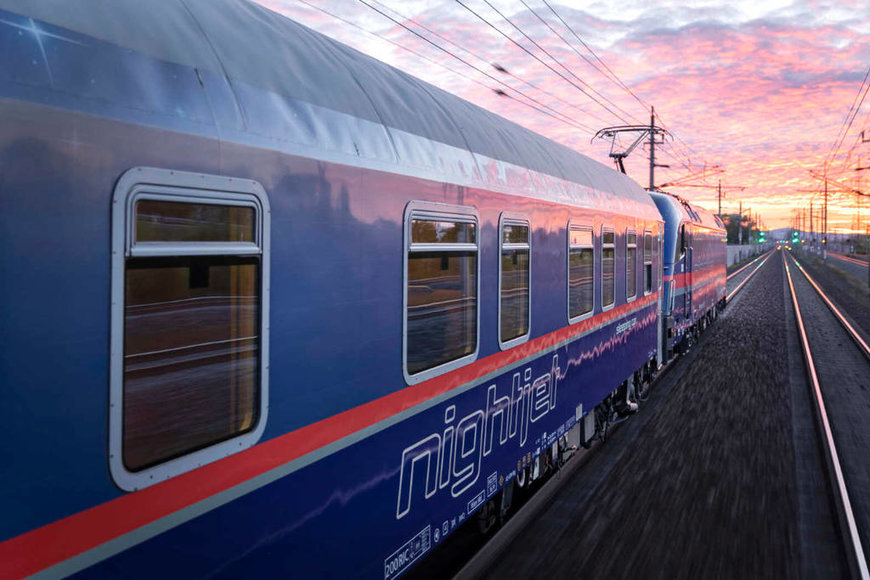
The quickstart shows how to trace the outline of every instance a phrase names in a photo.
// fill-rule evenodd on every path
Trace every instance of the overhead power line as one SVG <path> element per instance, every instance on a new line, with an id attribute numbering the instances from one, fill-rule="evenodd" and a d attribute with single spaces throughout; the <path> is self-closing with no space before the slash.
<path id="1" fill-rule="evenodd" d="M 515 74 L 448 38 L 376 0 L 359 0 L 361 4 L 372 10 L 415 37 L 491 82 L 492 86 L 381 34 L 366 29 L 351 21 L 306 0 L 299 0 L 304 4 L 413 55 L 522 105 L 572 128 L 591 133 L 595 131 L 570 115 L 511 85 L 448 47 L 452 46 L 460 51 L 508 76 L 523 86 L 546 95 L 566 106 L 601 120 L 601 117 Z M 457 0 L 459 4 L 493 30 L 577 89 L 594 103 L 624 122 L 624 117 L 605 104 L 610 103 L 622 113 L 632 116 L 579 77 L 542 45 L 536 41 L 488 1 L 484 0 L 487 5 L 532 44 L 581 83 L 590 89 L 587 91 L 461 1 Z M 535 11 L 525 1 L 521 0 L 525 7 L 574 52 L 606 78 L 627 92 L 639 102 L 643 102 L 606 64 L 579 36 L 545 0 L 547 6 L 571 32 L 574 37 L 593 55 L 599 66 L 580 53 L 574 45 L 563 35 L 558 33 Z M 692 171 L 691 157 L 684 151 L 688 146 L 677 135 L 673 150 L 663 149 L 659 152 L 668 156 Z M 409 23 L 426 32 L 430 38 L 410 27 Z M 601 96 L 606 103 L 594 96 Z"/>
<path id="2" fill-rule="evenodd" d="M 517 47 L 554 73 L 567 82 L 607 111 L 624 122 L 627 122 L 624 118 L 614 111 L 604 103 L 597 99 L 581 86 L 569 78 L 521 44 L 493 24 L 461 0 L 454 0 L 460 5 L 484 23 Z M 484 1 L 492 8 L 492 5 L 486 0 Z M 502 15 L 497 9 L 493 8 L 498 14 Z M 510 21 L 507 22 L 516 28 Z M 528 38 L 523 32 L 520 33 Z M 599 120 L 604 120 L 599 117 Z"/>
<path id="3" fill-rule="evenodd" d="M 579 57 L 609 80 L 613 81 L 607 74 L 585 55 L 580 52 L 572 43 L 556 30 L 553 26 L 537 13 L 537 11 L 533 8 L 524 0 L 520 0 L 523 5 L 528 10 L 569 48 Z M 592 89 L 597 95 L 605 99 L 611 104 L 633 120 L 639 122 L 635 116 L 621 108 L 599 92 Z M 550 53 L 545 50 L 547 55 L 556 60 Z M 563 68 L 570 71 L 564 64 L 560 63 Z M 571 75 L 577 76 L 571 71 Z"/>
<path id="4" fill-rule="evenodd" d="M 633 97 L 643 106 L 644 110 L 650 109 L 650 105 L 637 96 L 610 68 L 580 36 L 576 32 L 549 3 L 547 0 L 542 1 L 547 7 L 557 18 L 571 33 L 582 46 L 586 48 L 589 52 L 604 68 L 610 75 L 604 74 Z"/>
<path id="5" fill-rule="evenodd" d="M 544 4 L 571 34 L 592 56 L 602 67 L 597 65 L 579 51 L 570 41 L 560 34 L 525 1 L 521 0 L 522 4 L 539 20 L 543 23 L 575 53 L 606 78 L 627 93 L 646 109 L 652 108 L 624 83 L 619 77 L 578 34 L 574 29 L 553 7 L 547 0 L 541 0 Z M 691 147 L 677 135 L 670 131 L 657 112 L 656 117 L 661 125 L 676 139 L 673 143 L 678 155 L 669 155 L 680 163 L 688 170 L 692 171 L 692 154 Z"/>
<path id="6" fill-rule="evenodd" d="M 592 132 L 592 129 L 515 88 L 490 74 L 482 70 L 448 50 L 440 46 L 412 30 L 400 22 L 362 0 L 360 2 L 406 30 L 469 67 L 507 90 L 500 91 L 488 86 L 480 81 L 447 66 L 384 36 L 366 29 L 357 24 L 306 0 L 299 0 L 304 4 L 327 15 L 390 44 L 415 56 L 423 59 L 452 73 L 460 76 L 500 95 L 511 99 L 520 104 L 551 117 L 576 129 Z M 506 91 L 512 91 L 535 104 L 530 103 L 511 95 Z"/>
<path id="7" fill-rule="evenodd" d="M 824 165 L 827 167 L 835 161 L 843 142 L 854 122 L 870 89 L 870 84 L 868 84 L 868 78 L 870 78 L 870 67 L 868 67 L 858 91 L 840 128 L 835 139 L 829 154 L 825 159 Z"/>
<path id="8" fill-rule="evenodd" d="M 500 11 L 487 0 L 483 0 L 486 4 L 511 26 L 536 47 L 540 50 L 569 74 L 605 102 L 633 120 L 638 121 L 638 119 L 615 103 L 609 98 L 598 91 L 587 82 L 581 78 L 543 46 L 528 35 L 517 25 L 509 18 Z M 603 104 L 593 98 L 597 102 L 604 107 Z"/>
<path id="9" fill-rule="evenodd" d="M 392 8 L 385 5 L 377 0 L 370 0 L 385 10 L 389 11 L 408 22 L 410 22 L 421 29 L 445 42 L 470 55 L 481 62 L 486 63 L 486 66 L 492 66 L 498 71 L 509 76 L 525 86 L 542 93 L 558 101 L 564 105 L 584 114 L 590 114 L 589 111 L 581 107 L 562 98 L 562 97 L 516 75 L 500 65 L 490 62 L 491 59 L 486 58 L 464 46 L 463 46 L 421 23 L 416 19 L 408 16 Z"/>

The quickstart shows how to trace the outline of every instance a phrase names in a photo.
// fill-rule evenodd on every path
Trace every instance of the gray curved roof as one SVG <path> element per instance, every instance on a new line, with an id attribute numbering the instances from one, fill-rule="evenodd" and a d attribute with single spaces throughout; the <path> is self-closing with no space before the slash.
<path id="1" fill-rule="evenodd" d="M 24 0 L 0 0 L 0 8 L 91 37 L 163 62 L 212 73 L 205 83 L 218 79 L 228 84 L 234 106 L 225 106 L 223 111 L 209 99 L 223 139 L 258 139 L 276 148 L 315 155 L 328 151 L 334 159 L 355 158 L 385 169 L 521 193 L 546 187 L 556 200 L 614 210 L 614 202 L 621 202 L 620 211 L 648 218 L 657 217 L 654 205 L 638 183 L 589 158 L 326 37 L 261 6 L 242 0 Z M 154 82 L 145 89 L 155 91 Z"/>
<path id="2" fill-rule="evenodd" d="M 707 228 L 724 232 L 724 228 L 718 220 L 717 216 L 710 211 L 704 208 L 691 203 L 675 195 L 664 192 L 655 192 L 650 194 L 651 197 L 655 202 L 665 220 L 671 221 L 675 223 L 687 222 Z"/>

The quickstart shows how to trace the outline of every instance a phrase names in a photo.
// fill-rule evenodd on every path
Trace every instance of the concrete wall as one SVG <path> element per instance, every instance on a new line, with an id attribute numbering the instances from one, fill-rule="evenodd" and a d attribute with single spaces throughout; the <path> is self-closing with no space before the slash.
<path id="1" fill-rule="evenodd" d="M 760 254 L 770 248 L 769 244 L 746 244 L 742 245 L 727 245 L 727 266 L 730 266 L 735 263 Z"/>

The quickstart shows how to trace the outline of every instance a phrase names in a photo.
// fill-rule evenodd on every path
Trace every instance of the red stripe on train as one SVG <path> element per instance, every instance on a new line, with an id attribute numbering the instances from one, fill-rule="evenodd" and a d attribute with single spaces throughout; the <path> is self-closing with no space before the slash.
<path id="1" fill-rule="evenodd" d="M 139 491 L 128 494 L 12 538 L 0 544 L 0 578 L 14 578 L 31 575 L 231 488 L 446 392 L 548 348 L 562 341 L 620 317 L 628 311 L 654 303 L 658 298 L 657 292 L 580 322 L 469 364 L 461 368 L 362 405 L 286 434 L 258 444 L 249 449 Z"/>
<path id="2" fill-rule="evenodd" d="M 718 276 L 722 276 L 724 281 L 726 269 L 723 265 L 717 264 L 703 269 L 692 272 L 692 285 L 698 285 L 710 279 Z M 675 280 L 675 288 L 683 288 L 688 285 L 686 281 L 689 275 L 685 273 L 668 276 L 665 276 L 665 281 Z"/>

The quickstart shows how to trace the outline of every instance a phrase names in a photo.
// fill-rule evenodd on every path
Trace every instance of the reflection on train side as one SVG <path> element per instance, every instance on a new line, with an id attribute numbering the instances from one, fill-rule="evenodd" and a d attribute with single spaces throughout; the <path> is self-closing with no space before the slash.
<path id="1" fill-rule="evenodd" d="M 128 266 L 125 303 L 124 404 L 123 453 L 126 469 L 137 471 L 250 430 L 256 422 L 256 388 L 259 363 L 259 335 L 258 260 L 247 258 L 196 256 L 198 257 L 132 259 Z"/>
<path id="2" fill-rule="evenodd" d="M 422 252 L 409 255 L 408 270 L 407 365 L 408 373 L 415 373 L 461 357 L 474 352 L 477 341 L 477 256 L 475 252 Z"/>

